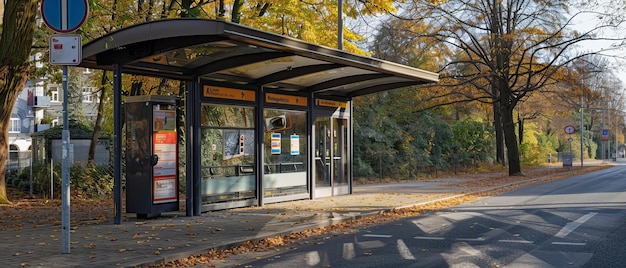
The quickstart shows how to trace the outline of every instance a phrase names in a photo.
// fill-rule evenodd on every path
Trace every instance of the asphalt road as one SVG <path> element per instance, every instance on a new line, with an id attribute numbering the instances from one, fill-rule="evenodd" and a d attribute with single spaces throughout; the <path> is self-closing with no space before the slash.
<path id="1" fill-rule="evenodd" d="M 238 267 L 462 267 L 626 267 L 626 214 L 626 166 L 617 166 L 609 169 L 544 184 L 531 186 L 501 195 L 482 199 L 456 207 L 374 227 L 358 233 L 329 238 L 290 250 L 258 255 L 250 261 L 238 262 Z"/>

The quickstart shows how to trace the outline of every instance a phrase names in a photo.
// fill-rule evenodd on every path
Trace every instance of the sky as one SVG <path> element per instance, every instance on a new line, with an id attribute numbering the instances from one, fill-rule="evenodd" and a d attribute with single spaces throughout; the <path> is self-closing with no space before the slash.
<path id="1" fill-rule="evenodd" d="M 592 41 L 581 42 L 581 50 L 594 51 L 602 49 L 607 50 L 602 53 L 608 56 L 608 60 L 613 63 L 613 70 L 620 80 L 626 85 L 626 46 L 619 49 L 612 48 L 612 46 L 620 43 L 619 41 L 599 40 Z M 576 17 L 571 26 L 580 32 L 587 31 L 592 29 L 601 23 L 597 16 L 590 14 L 584 14 Z M 618 27 L 603 30 L 599 32 L 600 35 L 609 38 L 626 38 L 626 23 L 623 23 Z M 609 8 L 611 3 L 607 1 Z"/>

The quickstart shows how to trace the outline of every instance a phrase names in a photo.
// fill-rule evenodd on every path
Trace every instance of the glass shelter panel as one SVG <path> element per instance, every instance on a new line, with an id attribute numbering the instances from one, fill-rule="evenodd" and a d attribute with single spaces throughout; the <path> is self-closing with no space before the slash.
<path id="1" fill-rule="evenodd" d="M 202 178 L 201 185 L 202 204 L 233 201 L 247 199 L 256 198 L 255 153 L 254 120 L 255 116 L 253 107 L 245 107 L 210 105 L 201 105 L 201 112 L 201 174 Z"/>
<path id="2" fill-rule="evenodd" d="M 316 117 L 314 129 L 315 133 L 315 143 L 316 141 L 315 150 L 315 182 L 317 187 L 330 187 L 331 185 L 330 168 L 331 156 L 329 147 L 331 143 L 330 126 L 330 118 L 326 117 Z"/>
<path id="3" fill-rule="evenodd" d="M 349 119 L 344 117 L 339 117 L 333 116 L 315 116 L 313 139 L 314 141 L 314 164 L 315 196 L 320 197 L 348 194 L 350 185 L 349 181 L 350 177 L 349 160 Z"/>
<path id="4" fill-rule="evenodd" d="M 348 153 L 348 145 L 347 141 L 348 133 L 348 119 L 333 118 L 333 173 L 334 183 L 337 185 L 348 185 L 348 163 L 347 159 Z"/>
<path id="5" fill-rule="evenodd" d="M 265 197 L 272 197 L 290 195 L 304 193 L 308 193 L 307 172 L 307 112 L 270 109 L 265 109 L 264 114 L 265 125 L 264 150 L 264 163 L 263 192 Z"/>

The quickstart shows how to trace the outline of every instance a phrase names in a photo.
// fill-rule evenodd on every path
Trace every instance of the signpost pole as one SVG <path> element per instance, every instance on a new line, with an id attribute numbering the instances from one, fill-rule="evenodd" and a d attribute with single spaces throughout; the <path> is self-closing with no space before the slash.
<path id="1" fill-rule="evenodd" d="M 69 170 L 70 160 L 70 136 L 68 114 L 68 65 L 78 65 L 82 59 L 82 47 L 80 35 L 52 35 L 50 45 L 50 63 L 54 65 L 62 65 L 63 111 L 62 153 L 62 253 L 70 253 L 70 174 Z M 41 13 L 44 23 L 53 31 L 64 34 L 71 33 L 80 28 L 87 18 L 88 10 L 89 9 L 87 0 L 41 0 Z"/>
<path id="2" fill-rule="evenodd" d="M 70 199 L 69 160 L 70 134 L 68 126 L 69 125 L 68 114 L 68 66 L 63 64 L 62 68 L 63 72 L 62 76 L 63 96 L 63 119 L 62 142 L 62 253 L 70 253 Z"/>
<path id="3" fill-rule="evenodd" d="M 584 106 L 583 100 L 583 96 L 581 96 L 580 120 L 580 149 L 581 155 L 580 157 L 581 169 L 584 165 L 584 146 L 583 148 L 584 140 L 584 110 L 583 106 Z"/>

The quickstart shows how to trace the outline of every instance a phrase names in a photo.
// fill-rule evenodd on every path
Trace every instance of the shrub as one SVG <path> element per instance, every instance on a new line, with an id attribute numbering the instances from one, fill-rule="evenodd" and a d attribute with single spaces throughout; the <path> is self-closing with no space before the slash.
<path id="1" fill-rule="evenodd" d="M 30 188 L 30 183 L 31 182 L 27 181 L 20 180 L 18 184 L 18 188 L 22 190 L 29 190 Z"/>
<path id="2" fill-rule="evenodd" d="M 100 198 L 109 194 L 112 192 L 113 184 L 113 180 L 112 169 L 108 166 L 93 166 L 83 167 L 79 165 L 73 165 L 70 170 L 70 180 L 75 189 L 81 192 L 90 198 Z"/>
<path id="3" fill-rule="evenodd" d="M 79 163 L 70 167 L 69 171 L 70 175 L 71 191 L 79 192 L 84 196 L 90 198 L 100 198 L 111 193 L 113 186 L 113 181 L 112 168 L 106 165 L 83 167 Z M 33 180 L 35 193 L 46 193 L 50 192 L 50 165 L 41 165 L 39 166 L 33 166 Z M 59 194 L 61 190 L 62 176 L 62 170 L 61 165 L 56 165 L 52 172 L 55 195 Z"/>
<path id="4" fill-rule="evenodd" d="M 15 188 L 18 188 L 20 181 L 19 179 L 15 178 L 12 182 L 12 186 Z"/>

